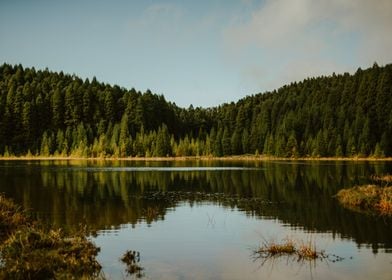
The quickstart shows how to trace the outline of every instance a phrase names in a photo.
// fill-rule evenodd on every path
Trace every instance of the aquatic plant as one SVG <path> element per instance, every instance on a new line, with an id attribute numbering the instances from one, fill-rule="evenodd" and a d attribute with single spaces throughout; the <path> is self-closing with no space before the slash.
<path id="1" fill-rule="evenodd" d="M 140 253 L 137 251 L 133 251 L 129 250 L 124 253 L 124 254 L 120 260 L 125 264 L 126 264 L 126 269 L 127 275 L 131 276 L 134 275 L 138 278 L 142 278 L 144 276 L 143 272 L 144 268 L 139 265 L 140 259 Z"/>
<path id="2" fill-rule="evenodd" d="M 375 185 L 365 185 L 363 186 L 356 186 L 352 188 L 347 189 L 343 189 L 338 192 L 336 196 L 339 201 L 344 207 L 357 211 L 362 212 L 375 213 L 383 215 L 392 215 L 392 187 L 382 187 Z"/>
<path id="3" fill-rule="evenodd" d="M 285 238 L 284 242 L 278 243 L 274 241 L 268 241 L 264 240 L 264 243 L 257 249 L 253 251 L 255 259 L 263 259 L 263 263 L 269 259 L 284 256 L 292 257 L 299 261 L 311 260 L 320 259 L 324 259 L 328 257 L 323 251 L 317 251 L 315 245 L 311 242 L 300 242 L 292 240 L 293 239 Z"/>
<path id="4" fill-rule="evenodd" d="M 386 183 L 388 186 L 391 182 L 392 184 L 392 175 L 390 174 L 386 174 L 382 175 L 372 175 L 371 178 L 373 181 Z"/>

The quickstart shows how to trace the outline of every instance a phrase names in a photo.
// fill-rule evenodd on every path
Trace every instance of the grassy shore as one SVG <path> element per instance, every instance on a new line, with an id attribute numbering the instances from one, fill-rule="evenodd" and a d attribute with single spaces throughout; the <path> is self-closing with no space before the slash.
<path id="1" fill-rule="evenodd" d="M 254 155 L 237 155 L 233 156 L 226 156 L 222 157 L 208 156 L 192 156 L 170 157 L 116 157 L 112 156 L 108 157 L 88 157 L 66 156 L 10 156 L 6 157 L 0 156 L 0 160 L 100 160 L 115 161 L 119 160 L 124 161 L 188 161 L 192 160 L 207 161 L 392 161 L 392 157 L 385 157 L 381 158 L 373 157 L 294 157 L 279 157 L 260 155 L 258 156 Z"/>
<path id="2" fill-rule="evenodd" d="M 0 279 L 82 279 L 101 278 L 101 267 L 96 258 L 99 250 L 87 237 L 87 230 L 82 228 L 81 230 L 70 235 L 65 233 L 60 229 L 46 229 L 40 223 L 29 218 L 27 213 L 18 206 L 11 200 L 0 194 Z"/>

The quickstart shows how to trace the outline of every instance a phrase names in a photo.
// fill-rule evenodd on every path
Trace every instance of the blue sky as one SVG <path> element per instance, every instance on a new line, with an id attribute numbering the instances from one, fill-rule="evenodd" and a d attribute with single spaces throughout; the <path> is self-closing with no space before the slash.
<path id="1" fill-rule="evenodd" d="M 142 91 L 149 89 L 180 106 L 215 106 L 225 102 L 236 101 L 244 96 L 277 88 L 285 84 L 311 76 L 326 75 L 348 71 L 353 72 L 359 67 L 366 68 L 376 62 L 382 65 L 392 62 L 392 0 L 318 0 L 273 0 L 171 1 L 126 1 L 82 0 L 78 1 L 42 0 L 0 0 L 0 63 L 20 63 L 26 67 L 47 68 L 88 78 L 95 76 L 100 81 Z"/>

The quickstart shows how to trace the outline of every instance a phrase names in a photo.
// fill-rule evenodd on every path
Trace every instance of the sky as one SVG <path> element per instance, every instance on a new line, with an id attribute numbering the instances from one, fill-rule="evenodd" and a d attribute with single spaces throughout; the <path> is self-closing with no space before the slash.
<path id="1" fill-rule="evenodd" d="M 245 96 L 276 89 L 288 83 L 316 76 L 347 72 L 353 73 L 360 67 L 364 69 L 376 62 L 381 66 L 392 62 L 392 0 L 386 0 L 220 0 L 177 0 L 159 1 L 145 0 L 141 1 L 125 0 L 0 0 L 0 63 L 21 64 L 25 67 L 32 67 L 67 73 L 90 79 L 95 76 L 101 82 L 118 85 L 127 89 L 134 88 L 144 93 L 148 88 L 154 93 L 164 95 L 166 99 L 182 107 L 195 106 L 208 107 L 239 100 Z"/>

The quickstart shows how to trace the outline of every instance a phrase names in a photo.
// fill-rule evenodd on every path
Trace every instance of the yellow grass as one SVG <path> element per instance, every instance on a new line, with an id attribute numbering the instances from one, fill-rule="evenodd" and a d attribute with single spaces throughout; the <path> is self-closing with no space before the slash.
<path id="1" fill-rule="evenodd" d="M 256 258 L 261 258 L 265 260 L 272 258 L 283 256 L 293 256 L 299 261 L 321 259 L 327 258 L 327 255 L 322 251 L 317 251 L 315 245 L 311 242 L 297 242 L 288 238 L 283 241 L 285 242 L 277 243 L 273 241 L 267 242 L 266 240 L 261 247 L 254 251 Z"/>
<path id="2" fill-rule="evenodd" d="M 0 160 L 103 160 L 114 161 L 118 160 L 125 161 L 181 161 L 194 160 L 209 161 L 213 160 L 228 161 L 247 161 L 295 161 L 392 161 L 392 157 L 385 158 L 365 157 L 299 157 L 295 158 L 291 157 L 280 157 L 261 155 L 258 156 L 254 155 L 241 155 L 217 157 L 213 156 L 191 156 L 169 157 L 116 157 L 112 156 L 106 157 L 87 157 L 65 156 L 33 156 L 12 156 L 6 157 L 0 156 Z"/>
<path id="3" fill-rule="evenodd" d="M 383 182 L 388 183 L 386 184 L 392 183 L 392 175 L 390 174 L 386 174 L 384 175 L 375 175 L 371 176 L 371 179 L 375 181 Z"/>
<path id="4" fill-rule="evenodd" d="M 348 189 L 343 189 L 338 192 L 337 197 L 340 203 L 345 207 L 353 210 L 365 212 L 376 213 L 383 215 L 392 215 L 392 187 L 382 187 L 375 185 L 367 185 L 363 186 L 358 186 Z"/>

